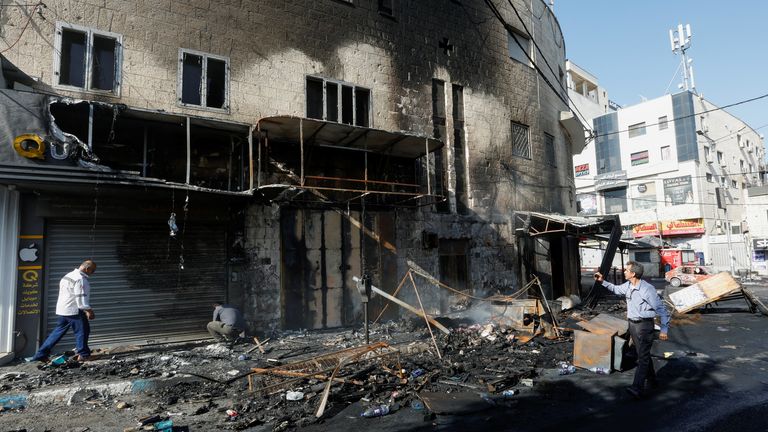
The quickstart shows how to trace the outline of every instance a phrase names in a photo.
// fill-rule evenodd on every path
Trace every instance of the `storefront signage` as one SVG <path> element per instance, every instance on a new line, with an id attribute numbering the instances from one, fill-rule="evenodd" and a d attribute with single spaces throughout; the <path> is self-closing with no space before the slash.
<path id="1" fill-rule="evenodd" d="M 19 280 L 21 284 L 21 294 L 16 311 L 17 315 L 40 315 L 40 298 L 42 266 L 37 266 L 19 266 Z"/>
<path id="2" fill-rule="evenodd" d="M 694 202 L 691 177 L 690 175 L 688 176 L 684 176 L 666 179 L 663 180 L 665 199 L 665 205 L 673 205 L 690 204 Z"/>
<path id="3" fill-rule="evenodd" d="M 764 250 L 768 249 L 768 239 L 753 239 L 753 250 L 757 251 L 758 250 Z"/>
<path id="4" fill-rule="evenodd" d="M 694 234 L 703 234 L 705 231 L 703 219 L 689 219 L 685 220 L 661 221 L 662 230 L 661 235 L 668 236 Z M 637 238 L 645 236 L 659 236 L 658 223 L 654 222 L 636 225 L 633 229 L 633 236 Z"/>
<path id="5" fill-rule="evenodd" d="M 589 175 L 589 164 L 583 164 L 575 166 L 575 177 L 580 177 Z"/>
<path id="6" fill-rule="evenodd" d="M 602 174 L 595 176 L 595 190 L 597 191 L 613 189 L 626 188 L 628 184 L 627 174 L 626 171 L 616 171 L 608 173 Z"/>

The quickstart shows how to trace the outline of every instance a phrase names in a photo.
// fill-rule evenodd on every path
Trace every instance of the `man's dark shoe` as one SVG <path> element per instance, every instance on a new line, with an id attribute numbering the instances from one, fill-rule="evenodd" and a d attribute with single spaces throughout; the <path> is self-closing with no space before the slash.
<path id="1" fill-rule="evenodd" d="M 626 392 L 636 400 L 640 400 L 642 397 L 642 392 L 637 389 L 631 386 L 625 388 Z"/>

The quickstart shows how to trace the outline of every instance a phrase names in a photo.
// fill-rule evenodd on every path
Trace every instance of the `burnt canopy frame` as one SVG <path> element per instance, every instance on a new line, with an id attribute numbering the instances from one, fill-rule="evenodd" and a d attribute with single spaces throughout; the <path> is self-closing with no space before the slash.
<path id="1" fill-rule="evenodd" d="M 416 181 L 390 181 L 369 176 L 369 158 L 397 158 L 402 161 L 416 160 L 440 149 L 444 144 L 436 139 L 399 132 L 394 132 L 321 120 L 290 116 L 276 116 L 259 119 L 256 127 L 258 179 L 257 190 L 265 197 L 272 199 L 286 195 L 281 192 L 290 189 L 309 192 L 327 202 L 348 203 L 369 195 L 376 195 L 389 206 L 405 205 L 410 206 L 431 205 L 445 198 L 431 193 L 429 185 L 430 168 L 426 163 L 427 191 Z M 355 169 L 346 170 L 345 174 L 324 174 L 316 175 L 308 170 L 308 166 L 322 156 L 316 152 L 320 148 L 333 152 L 361 155 L 359 160 L 362 170 L 357 177 L 351 174 Z M 281 145 L 298 146 L 298 165 L 291 170 L 288 166 L 271 159 L 271 151 L 278 150 Z M 286 183 L 267 180 L 268 175 L 261 168 L 273 165 L 290 179 Z M 334 194 L 338 199 L 330 200 L 326 194 Z"/>

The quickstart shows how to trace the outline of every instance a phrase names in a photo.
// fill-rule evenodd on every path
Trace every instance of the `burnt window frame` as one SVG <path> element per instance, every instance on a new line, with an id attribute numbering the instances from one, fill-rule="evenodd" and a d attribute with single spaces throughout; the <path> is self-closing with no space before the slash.
<path id="1" fill-rule="evenodd" d="M 207 111 L 230 113 L 230 59 L 226 56 L 222 56 L 190 49 L 183 48 L 179 48 L 178 55 L 177 88 L 177 106 Z M 207 106 L 207 91 L 201 88 L 200 93 L 200 104 L 187 103 L 183 102 L 183 95 L 184 55 L 188 54 L 201 57 L 202 64 L 201 81 L 206 84 L 207 80 L 208 60 L 211 59 L 224 62 L 224 102 L 221 108 Z"/>
<path id="2" fill-rule="evenodd" d="M 373 128 L 373 92 L 370 88 L 343 81 L 331 79 L 315 75 L 306 75 L 304 82 L 305 87 L 304 91 L 305 99 L 305 117 L 313 119 L 360 127 Z M 308 99 L 309 95 L 308 90 L 310 81 L 322 83 L 322 118 L 318 118 L 310 115 L 310 104 Z M 328 114 L 328 94 L 327 92 L 329 84 L 336 88 L 336 120 L 329 119 Z M 358 106 L 358 95 L 362 92 L 367 92 L 367 99 L 366 124 L 359 124 L 358 119 L 358 115 L 361 110 Z M 352 118 L 350 123 L 344 122 L 344 102 L 345 98 L 344 93 L 345 88 L 351 89 L 351 102 L 352 100 L 351 112 Z"/>
<path id="3" fill-rule="evenodd" d="M 378 13 L 389 18 L 394 18 L 396 9 L 396 0 L 378 0 L 377 5 Z"/>
<path id="4" fill-rule="evenodd" d="M 120 97 L 121 93 L 123 50 L 123 35 L 116 33 L 57 21 L 55 30 L 54 45 L 53 76 L 53 86 L 58 89 L 76 91 L 83 91 L 91 93 Z M 62 51 L 63 35 L 65 31 L 85 34 L 84 70 L 84 86 L 61 83 L 61 76 L 63 55 Z M 95 36 L 107 39 L 113 39 L 115 43 L 113 79 L 113 86 L 111 90 L 93 88 L 93 49 Z"/>
<path id="5" fill-rule="evenodd" d="M 512 149 L 512 156 L 530 160 L 532 156 L 531 142 L 530 127 L 525 124 L 511 120 L 510 123 L 510 142 Z M 524 147 L 522 145 L 518 145 L 515 141 L 515 136 L 517 135 L 525 138 Z M 515 134 L 516 130 L 523 133 Z"/>

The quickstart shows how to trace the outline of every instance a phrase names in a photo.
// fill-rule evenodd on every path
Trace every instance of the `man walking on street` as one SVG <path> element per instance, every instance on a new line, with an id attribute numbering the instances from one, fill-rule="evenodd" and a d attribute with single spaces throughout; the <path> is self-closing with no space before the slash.
<path id="1" fill-rule="evenodd" d="M 657 386 L 657 380 L 650 353 L 653 344 L 654 328 L 654 317 L 659 314 L 661 322 L 659 339 L 667 341 L 670 317 L 655 289 L 651 284 L 641 279 L 644 271 L 643 265 L 632 261 L 627 261 L 624 273 L 626 282 L 620 285 L 615 285 L 605 281 L 603 276 L 600 272 L 594 273 L 594 278 L 609 290 L 616 294 L 624 295 L 627 303 L 627 314 L 631 338 L 636 350 L 638 359 L 633 384 L 625 390 L 637 399 L 642 397 L 645 391 L 646 380 L 651 388 Z"/>
<path id="2" fill-rule="evenodd" d="M 226 341 L 233 342 L 245 330 L 245 323 L 241 312 L 236 308 L 230 305 L 219 302 L 212 303 L 214 307 L 213 316 L 213 320 L 207 324 L 207 328 L 212 337 L 218 342 Z"/>
<path id="3" fill-rule="evenodd" d="M 46 361 L 53 347 L 57 344 L 70 328 L 72 328 L 76 339 L 76 350 L 78 361 L 85 361 L 89 359 L 91 353 L 88 343 L 90 328 L 89 321 L 95 318 L 94 312 L 90 305 L 90 286 L 87 278 L 96 271 L 96 264 L 91 260 L 85 260 L 80 266 L 64 276 L 60 281 L 58 301 L 56 307 L 56 313 L 58 320 L 56 326 L 40 347 L 34 356 L 28 360 L 33 361 Z"/>

